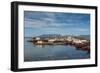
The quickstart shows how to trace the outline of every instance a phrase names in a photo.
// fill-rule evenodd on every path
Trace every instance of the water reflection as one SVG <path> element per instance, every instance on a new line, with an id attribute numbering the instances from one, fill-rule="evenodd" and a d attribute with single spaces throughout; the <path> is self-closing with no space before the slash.
<path id="1" fill-rule="evenodd" d="M 37 45 L 33 43 L 34 47 L 43 48 L 47 46 L 53 48 L 54 46 L 58 46 L 56 45 L 47 45 L 37 44 Z M 64 46 L 69 46 L 75 48 L 77 50 L 87 51 L 87 53 L 90 53 L 90 50 L 86 50 L 79 48 L 78 48 L 73 45 L 66 45 Z"/>
<path id="2" fill-rule="evenodd" d="M 34 45 L 35 47 L 42 48 L 46 46 L 43 45 Z"/>
<path id="3" fill-rule="evenodd" d="M 24 60 L 25 62 L 32 61 L 40 61 L 55 60 L 62 60 L 77 59 L 85 59 L 90 58 L 90 54 L 88 53 L 86 52 L 88 51 L 83 51 L 78 49 L 73 46 L 69 45 L 36 45 L 30 42 L 28 42 L 26 41 L 30 39 L 29 38 L 25 38 L 24 45 Z"/>

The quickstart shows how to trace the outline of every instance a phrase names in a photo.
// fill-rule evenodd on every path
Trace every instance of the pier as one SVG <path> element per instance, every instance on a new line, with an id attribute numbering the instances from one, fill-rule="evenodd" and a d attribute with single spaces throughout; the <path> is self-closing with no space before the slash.
<path id="1" fill-rule="evenodd" d="M 48 38 L 42 39 L 38 37 L 35 38 L 31 40 L 28 41 L 31 42 L 36 45 L 68 45 L 73 46 L 79 50 L 90 51 L 90 42 L 88 40 L 80 39 L 72 37 L 68 37 L 64 38 L 65 37 L 55 38 Z"/>

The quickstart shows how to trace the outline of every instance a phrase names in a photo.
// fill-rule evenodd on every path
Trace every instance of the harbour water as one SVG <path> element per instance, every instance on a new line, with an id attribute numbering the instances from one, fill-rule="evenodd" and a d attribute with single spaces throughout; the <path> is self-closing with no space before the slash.
<path id="1" fill-rule="evenodd" d="M 68 60 L 73 59 L 71 60 L 76 59 L 85 59 L 90 58 L 90 53 L 87 52 L 89 51 L 78 50 L 78 48 L 73 47 L 75 46 L 65 45 L 35 45 L 31 42 L 29 42 L 27 41 L 33 39 L 31 38 L 24 38 L 24 60 L 25 62 L 36 61 L 41 61 L 56 60 Z"/>

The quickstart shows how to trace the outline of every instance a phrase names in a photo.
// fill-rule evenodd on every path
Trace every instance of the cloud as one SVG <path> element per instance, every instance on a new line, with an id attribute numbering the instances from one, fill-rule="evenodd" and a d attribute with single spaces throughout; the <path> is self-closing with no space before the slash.
<path id="1" fill-rule="evenodd" d="M 43 28 L 41 27 L 45 28 L 43 27 L 59 28 L 70 27 L 68 28 L 72 27 L 76 26 L 74 27 L 78 26 L 77 27 L 81 25 L 82 26 L 90 24 L 89 19 L 89 15 L 87 14 L 79 14 L 75 13 L 77 14 L 73 13 L 63 13 L 49 12 L 38 12 L 34 11 L 36 12 L 32 11 L 24 11 L 24 19 L 25 27 L 36 28 Z"/>
<path id="2" fill-rule="evenodd" d="M 91 30 L 89 28 L 85 29 L 87 28 L 77 28 L 76 31 L 83 32 L 87 32 Z"/>
<path id="3" fill-rule="evenodd" d="M 89 33 L 90 31 L 90 18 L 89 14 L 80 14 L 76 13 L 78 14 L 74 13 L 64 13 L 48 12 L 37 12 L 29 11 L 25 11 L 24 14 L 24 22 L 26 30 L 28 28 L 30 28 L 28 29 L 32 28 L 31 32 L 30 31 L 29 29 L 30 34 L 31 33 L 35 35 L 40 34 L 41 31 L 41 34 L 46 33 L 54 33 L 69 34 L 82 34 Z"/>

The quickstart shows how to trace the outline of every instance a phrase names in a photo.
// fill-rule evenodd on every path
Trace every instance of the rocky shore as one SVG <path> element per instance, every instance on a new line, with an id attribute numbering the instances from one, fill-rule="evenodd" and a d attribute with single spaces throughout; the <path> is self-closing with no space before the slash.
<path id="1" fill-rule="evenodd" d="M 86 41 L 88 42 L 76 43 L 72 41 L 59 41 L 49 42 L 46 40 L 42 41 L 44 42 L 39 42 L 35 40 L 30 40 L 32 41 L 28 41 L 31 42 L 36 45 L 68 45 L 73 46 L 77 49 L 79 50 L 88 51 L 89 53 L 90 49 L 90 42 Z"/>
<path id="2" fill-rule="evenodd" d="M 34 39 L 32 39 L 27 42 L 31 42 L 36 45 L 69 45 L 74 47 L 78 50 L 81 50 L 90 52 L 90 41 L 86 39 L 78 37 L 77 35 L 77 37 L 73 36 L 63 36 L 59 35 L 53 36 L 55 35 L 50 35 L 46 36 L 45 34 L 45 36 L 41 35 L 43 36 L 39 36 L 32 38 Z"/>

